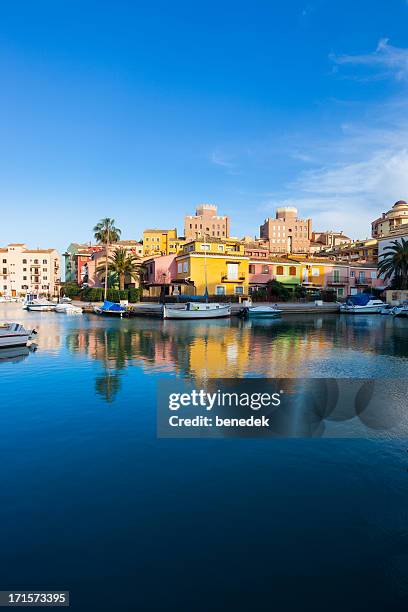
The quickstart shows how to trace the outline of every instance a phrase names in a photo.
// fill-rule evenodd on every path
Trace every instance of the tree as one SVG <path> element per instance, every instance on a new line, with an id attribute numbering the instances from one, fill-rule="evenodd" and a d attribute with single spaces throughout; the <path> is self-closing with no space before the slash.
<path id="1" fill-rule="evenodd" d="M 103 218 L 99 222 L 93 229 L 95 238 L 99 243 L 104 245 L 105 251 L 105 267 L 104 290 L 104 298 L 106 301 L 108 285 L 108 262 L 109 248 L 110 244 L 115 243 L 120 239 L 121 230 L 115 227 L 115 220 L 110 218 Z"/>
<path id="2" fill-rule="evenodd" d="M 126 277 L 130 277 L 132 280 L 138 278 L 140 273 L 140 265 L 138 262 L 139 258 L 135 255 L 127 252 L 125 248 L 121 247 L 116 249 L 113 255 L 108 258 L 108 271 L 117 275 L 119 279 L 119 289 L 124 291 Z M 105 266 L 102 266 L 97 269 L 97 273 L 107 272 Z"/>
<path id="3" fill-rule="evenodd" d="M 378 276 L 383 276 L 384 280 L 391 280 L 392 277 L 397 288 L 404 290 L 408 289 L 408 239 L 401 238 L 401 241 L 395 240 L 389 245 L 384 248 L 384 253 L 381 260 L 378 265 Z"/>

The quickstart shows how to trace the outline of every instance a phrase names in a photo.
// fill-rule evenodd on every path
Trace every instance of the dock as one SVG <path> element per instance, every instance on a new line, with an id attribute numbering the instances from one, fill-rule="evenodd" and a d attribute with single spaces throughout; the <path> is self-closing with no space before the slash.
<path id="1" fill-rule="evenodd" d="M 288 302 L 280 303 L 263 303 L 257 302 L 253 305 L 272 306 L 276 306 L 283 311 L 283 315 L 300 314 L 334 314 L 339 312 L 339 304 L 330 302 L 324 302 L 320 305 L 315 305 L 315 302 L 301 303 L 292 303 Z M 157 303 L 145 302 L 134 303 L 129 305 L 130 315 L 136 317 L 138 316 L 160 318 L 162 311 L 162 305 Z M 100 304 L 92 303 L 75 302 L 75 305 L 81 306 L 84 312 L 89 313 L 93 313 L 93 307 Z M 236 303 L 231 304 L 231 314 L 237 316 L 243 307 L 242 304 Z M 177 307 L 177 303 L 171 305 Z M 183 306 L 180 303 L 180 308 Z"/>

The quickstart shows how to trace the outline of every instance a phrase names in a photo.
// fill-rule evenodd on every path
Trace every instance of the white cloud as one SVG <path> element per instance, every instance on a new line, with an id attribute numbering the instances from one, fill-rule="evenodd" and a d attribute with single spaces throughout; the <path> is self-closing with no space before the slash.
<path id="1" fill-rule="evenodd" d="M 354 55 L 341 55 L 331 54 L 330 58 L 337 66 L 348 65 L 374 69 L 374 74 L 365 77 L 365 79 L 373 79 L 393 77 L 398 80 L 404 80 L 408 78 L 408 49 L 395 47 L 389 44 L 389 39 L 383 37 L 379 42 L 375 51 L 366 54 Z"/>
<path id="2" fill-rule="evenodd" d="M 342 230 L 353 238 L 364 238 L 370 235 L 371 222 L 400 199 L 408 199 L 408 148 L 402 145 L 408 142 L 408 132 L 401 128 L 387 131 L 360 128 L 351 134 L 347 134 L 341 142 L 326 143 L 326 154 L 331 160 L 311 170 L 304 170 L 287 187 L 285 196 L 264 202 L 264 209 L 272 210 L 277 206 L 296 206 L 301 216 L 309 216 L 313 218 L 314 228 L 322 230 L 329 229 Z M 343 156 L 351 159 L 336 161 Z"/>

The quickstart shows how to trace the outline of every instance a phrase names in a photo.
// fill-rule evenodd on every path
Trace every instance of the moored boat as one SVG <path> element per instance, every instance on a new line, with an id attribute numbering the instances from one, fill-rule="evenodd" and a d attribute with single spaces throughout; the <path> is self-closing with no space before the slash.
<path id="1" fill-rule="evenodd" d="M 249 306 L 243 308 L 241 312 L 242 316 L 249 318 L 276 318 L 282 315 L 282 310 L 272 306 Z"/>
<path id="2" fill-rule="evenodd" d="M 227 317 L 231 316 L 231 304 L 188 302 L 182 306 L 183 307 L 163 305 L 163 319 L 205 319 Z"/>
<path id="3" fill-rule="evenodd" d="M 16 323 L 8 323 L 0 326 L 0 348 L 9 348 L 13 347 L 26 346 L 28 342 L 31 338 L 36 332 L 35 330 L 27 330 L 23 325 Z"/>
<path id="4" fill-rule="evenodd" d="M 55 312 L 65 314 L 71 315 L 74 314 L 82 314 L 83 312 L 82 308 L 81 308 L 70 303 L 60 303 L 55 306 Z"/>
<path id="5" fill-rule="evenodd" d="M 408 317 L 408 302 L 403 302 L 401 306 L 393 307 L 392 312 L 393 316 L 402 317 Z"/>
<path id="6" fill-rule="evenodd" d="M 362 293 L 357 295 L 349 296 L 344 304 L 340 304 L 340 312 L 350 314 L 379 314 L 385 305 L 383 301 L 371 295 Z"/>
<path id="7" fill-rule="evenodd" d="M 94 313 L 99 315 L 106 316 L 116 316 L 123 317 L 127 312 L 126 308 L 121 305 L 122 304 L 114 303 L 109 301 L 105 301 L 101 306 L 93 306 Z"/>
<path id="8" fill-rule="evenodd" d="M 46 300 L 41 299 L 33 302 L 27 305 L 27 310 L 30 311 L 50 311 L 55 310 L 56 306 L 56 304 L 52 302 L 50 302 Z"/>

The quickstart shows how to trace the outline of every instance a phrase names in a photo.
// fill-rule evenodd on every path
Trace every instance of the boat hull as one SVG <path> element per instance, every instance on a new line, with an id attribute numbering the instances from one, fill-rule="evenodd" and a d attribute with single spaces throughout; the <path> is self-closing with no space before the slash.
<path id="1" fill-rule="evenodd" d="M 26 346 L 28 342 L 30 337 L 30 333 L 11 333 L 9 334 L 0 334 L 0 349 L 5 348 L 19 347 Z"/>
<path id="2" fill-rule="evenodd" d="M 375 306 L 371 307 L 367 306 L 362 306 L 360 307 L 352 307 L 342 308 L 341 307 L 340 312 L 348 314 L 380 314 L 382 309 L 382 306 Z"/>
<path id="3" fill-rule="evenodd" d="M 163 319 L 169 319 L 190 320 L 224 318 L 231 316 L 231 308 L 230 305 L 206 310 L 201 308 L 196 310 L 191 310 L 171 308 L 164 308 L 163 313 Z"/>
<path id="4" fill-rule="evenodd" d="M 266 319 L 277 318 L 281 316 L 282 310 L 272 308 L 251 307 L 243 309 L 243 316 L 247 318 L 254 319 L 254 318 L 259 319 L 259 318 Z"/>
<path id="5" fill-rule="evenodd" d="M 51 311 L 55 310 L 56 306 L 56 304 L 46 303 L 40 303 L 36 304 L 32 303 L 34 304 L 28 304 L 25 308 L 29 311 Z"/>

